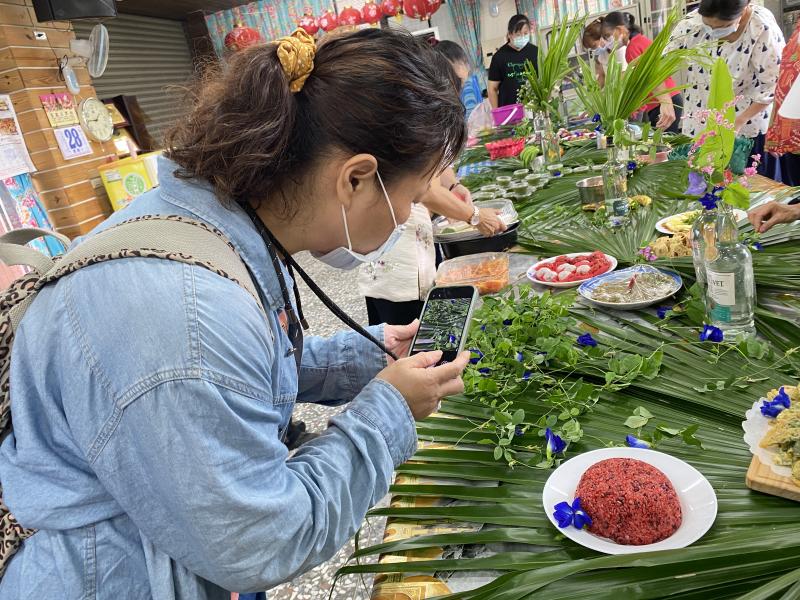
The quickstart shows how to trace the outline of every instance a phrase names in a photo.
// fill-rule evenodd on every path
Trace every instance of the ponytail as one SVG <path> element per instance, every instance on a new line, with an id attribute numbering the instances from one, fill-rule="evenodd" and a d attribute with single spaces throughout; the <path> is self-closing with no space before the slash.
<path id="1" fill-rule="evenodd" d="M 616 27 L 621 26 L 625 27 L 632 34 L 638 34 L 642 33 L 641 27 L 636 24 L 634 16 L 628 13 L 618 11 L 614 11 L 602 17 L 601 28 L 603 37 L 607 37 L 611 35 Z"/>

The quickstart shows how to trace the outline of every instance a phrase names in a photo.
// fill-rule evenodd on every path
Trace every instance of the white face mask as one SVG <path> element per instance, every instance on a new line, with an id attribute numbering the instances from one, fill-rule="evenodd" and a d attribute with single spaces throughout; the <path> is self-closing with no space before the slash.
<path id="1" fill-rule="evenodd" d="M 397 224 L 393 208 L 380 175 L 378 172 L 377 177 L 390 211 L 394 224 L 394 228 L 384 243 L 366 255 L 353 251 L 344 206 L 342 206 L 342 215 L 348 247 L 339 247 L 325 254 L 312 253 L 313 257 L 332 267 L 345 270 L 351 270 L 365 263 L 377 261 L 391 249 L 399 240 L 406 227 L 405 224 Z"/>
<path id="2" fill-rule="evenodd" d="M 705 32 L 713 39 L 720 39 L 728 36 L 734 33 L 738 30 L 739 23 L 738 23 L 722 28 L 713 28 L 709 26 L 704 24 Z"/>
<path id="3" fill-rule="evenodd" d="M 530 34 L 524 35 L 516 36 L 512 39 L 511 43 L 515 48 L 520 49 L 524 48 L 528 44 L 530 40 Z"/>

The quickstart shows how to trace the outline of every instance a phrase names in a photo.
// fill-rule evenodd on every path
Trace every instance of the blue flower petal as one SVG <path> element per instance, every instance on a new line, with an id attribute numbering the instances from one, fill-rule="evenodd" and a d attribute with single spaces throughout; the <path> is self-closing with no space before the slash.
<path id="1" fill-rule="evenodd" d="M 699 335 L 699 339 L 701 342 L 705 341 L 709 341 L 715 343 L 720 343 L 723 341 L 724 337 L 722 330 L 718 328 L 711 325 L 705 324 L 703 328 Z"/>
<path id="2" fill-rule="evenodd" d="M 688 186 L 685 192 L 688 195 L 698 196 L 702 195 L 706 192 L 707 186 L 705 179 L 701 174 L 693 171 L 691 171 L 688 176 Z"/>
<path id="3" fill-rule="evenodd" d="M 712 210 L 716 208 L 718 203 L 719 199 L 715 194 L 711 193 L 707 193 L 700 197 L 699 201 L 703 206 L 707 210 Z"/>
<path id="4" fill-rule="evenodd" d="M 448 341 L 450 344 L 454 344 L 456 340 L 456 339 L 455 335 L 451 334 L 448 337 Z"/>
<path id="5" fill-rule="evenodd" d="M 480 326 L 480 330 L 482 331 L 486 331 L 486 325 L 484 324 Z"/>
<path id="6" fill-rule="evenodd" d="M 491 369 L 486 367 L 479 369 L 478 372 L 485 376 L 490 374 L 491 373 Z"/>
<path id="7" fill-rule="evenodd" d="M 516 436 L 520 436 L 524 434 L 524 432 L 521 426 L 520 425 L 516 425 L 515 428 L 514 435 Z"/>
<path id="8" fill-rule="evenodd" d="M 572 523 L 574 515 L 573 509 L 571 507 L 567 502 L 561 502 L 555 505 L 553 515 L 558 524 L 559 528 L 566 528 Z"/>
<path id="9" fill-rule="evenodd" d="M 578 345 L 585 347 L 596 347 L 598 344 L 596 340 L 592 336 L 589 332 L 578 337 L 577 340 Z"/>
<path id="10" fill-rule="evenodd" d="M 549 427 L 545 429 L 545 435 L 547 446 L 547 452 L 549 456 L 561 454 L 566 449 L 566 444 L 561 437 L 553 433 Z"/>
<path id="11" fill-rule="evenodd" d="M 508 326 L 512 324 L 512 319 L 506 319 L 503 321 L 503 325 L 505 326 Z"/>
<path id="12" fill-rule="evenodd" d="M 523 362 L 523 353 L 518 351 L 516 354 L 516 360 L 519 362 Z"/>
<path id="13" fill-rule="evenodd" d="M 663 306 L 657 308 L 657 314 L 658 318 L 662 320 L 666 318 L 666 314 L 667 312 L 672 310 L 674 308 L 672 307 Z"/>
<path id="14" fill-rule="evenodd" d="M 575 528 L 580 529 L 589 528 L 592 524 L 592 520 L 587 513 L 582 510 L 578 510 L 580 511 L 575 511 L 573 518 L 573 524 Z"/>
<path id="15" fill-rule="evenodd" d="M 761 413 L 766 417 L 771 418 L 775 418 L 784 410 L 782 406 L 773 404 L 773 403 L 765 401 L 762 404 L 760 408 Z"/>
<path id="16" fill-rule="evenodd" d="M 594 114 L 591 120 L 593 122 L 600 122 L 601 118 L 600 114 L 599 113 L 595 113 L 597 114 Z"/>
<path id="17" fill-rule="evenodd" d="M 525 380 L 529 380 L 532 374 L 532 373 L 530 370 L 526 370 L 523 374 L 522 379 Z"/>
<path id="18" fill-rule="evenodd" d="M 759 251 L 763 250 L 763 246 L 760 242 L 756 242 L 753 244 L 753 248 L 757 251 Z"/>
<path id="19" fill-rule="evenodd" d="M 650 448 L 650 444 L 643 440 L 641 440 L 630 434 L 627 434 L 625 442 L 628 447 L 646 449 Z"/>
<path id="20" fill-rule="evenodd" d="M 785 391 L 783 386 L 779 390 L 777 395 L 773 398 L 772 402 L 777 405 L 781 405 L 785 408 L 790 408 L 791 404 L 791 400 L 788 394 Z"/>
<path id="21" fill-rule="evenodd" d="M 630 171 L 634 171 L 637 167 L 637 163 L 634 161 L 629 161 L 627 165 L 627 169 Z"/>

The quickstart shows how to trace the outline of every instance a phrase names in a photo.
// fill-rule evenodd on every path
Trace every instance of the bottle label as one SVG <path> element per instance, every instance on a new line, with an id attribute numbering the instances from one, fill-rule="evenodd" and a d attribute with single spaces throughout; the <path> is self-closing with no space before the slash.
<path id="1" fill-rule="evenodd" d="M 707 281 L 709 293 L 714 302 L 723 306 L 733 306 L 736 304 L 735 281 L 734 282 L 735 275 L 732 273 L 718 273 L 707 269 Z"/>
<path id="2" fill-rule="evenodd" d="M 710 312 L 710 316 L 712 321 L 716 323 L 729 323 L 731 320 L 731 311 L 730 307 L 726 306 L 716 305 Z"/>
<path id="3" fill-rule="evenodd" d="M 612 212 L 614 216 L 623 216 L 627 215 L 628 211 L 628 203 L 627 199 L 623 198 L 624 199 L 614 199 L 612 202 Z"/>

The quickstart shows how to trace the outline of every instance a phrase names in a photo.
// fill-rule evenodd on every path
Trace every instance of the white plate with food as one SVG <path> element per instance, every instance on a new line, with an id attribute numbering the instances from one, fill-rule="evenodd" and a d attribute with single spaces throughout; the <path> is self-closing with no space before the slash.
<path id="1" fill-rule="evenodd" d="M 688 211 L 663 218 L 656 223 L 655 227 L 658 232 L 668 235 L 690 231 L 694 222 L 702 212 L 702 209 Z M 734 218 L 737 222 L 747 218 L 747 212 L 739 209 L 733 209 Z"/>
<path id="2" fill-rule="evenodd" d="M 648 265 L 637 265 L 629 268 L 599 276 L 580 285 L 578 292 L 581 296 L 590 302 L 597 305 L 618 310 L 635 310 L 656 304 L 665 300 L 675 294 L 683 285 L 681 276 L 677 273 L 661 269 Z"/>
<path id="3" fill-rule="evenodd" d="M 717 500 L 714 490 L 706 478 L 694 467 L 672 456 L 655 450 L 621 447 L 600 449 L 575 456 L 561 464 L 550 476 L 544 486 L 542 500 L 547 516 L 560 533 L 584 547 L 608 554 L 627 554 L 683 548 L 697 541 L 710 529 L 717 515 Z M 580 507 L 593 521 L 587 528 L 578 529 L 572 524 L 560 528 L 554 508 L 562 502 L 573 505 L 576 497 L 580 498 Z"/>
<path id="4" fill-rule="evenodd" d="M 800 486 L 800 451 L 795 452 L 795 448 L 800 448 L 800 388 L 786 385 L 768 392 L 766 398 L 759 398 L 745 414 L 746 419 L 742 424 L 744 432 L 744 439 L 753 455 L 757 457 L 762 464 L 769 466 L 776 475 L 784 477 L 794 477 L 795 483 Z M 774 403 L 781 389 L 789 399 L 789 407 L 777 413 L 777 418 L 763 414 L 761 409 L 764 404 Z"/>
<path id="5" fill-rule="evenodd" d="M 553 257 L 539 261 L 528 269 L 527 274 L 528 279 L 535 283 L 556 288 L 568 288 L 577 286 L 590 279 L 613 271 L 618 264 L 616 258 L 598 251 L 588 252 L 572 253 Z"/>

